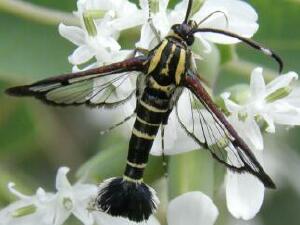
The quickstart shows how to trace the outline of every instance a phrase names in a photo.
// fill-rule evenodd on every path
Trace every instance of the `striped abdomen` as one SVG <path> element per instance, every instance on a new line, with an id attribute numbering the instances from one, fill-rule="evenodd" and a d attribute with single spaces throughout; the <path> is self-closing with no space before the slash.
<path id="1" fill-rule="evenodd" d="M 158 98 L 151 93 L 151 88 L 147 87 L 142 95 L 141 99 L 138 102 L 136 109 L 136 120 L 132 131 L 132 135 L 129 144 L 129 149 L 126 169 L 124 175 L 124 179 L 135 182 L 142 182 L 143 173 L 147 163 L 149 154 L 154 140 L 156 136 L 161 123 L 165 121 L 169 114 L 169 99 L 162 99 Z"/>
<path id="2" fill-rule="evenodd" d="M 124 179 L 135 182 L 142 182 L 143 173 L 145 168 L 152 145 L 161 124 L 166 124 L 169 115 L 171 111 L 170 102 L 177 85 L 179 85 L 181 78 L 185 73 L 188 63 L 188 54 L 185 46 L 173 41 L 170 36 L 169 39 L 165 39 L 151 54 L 148 66 L 147 76 L 144 82 L 145 88 L 141 93 L 141 98 L 138 98 L 136 111 L 137 117 L 132 131 L 132 135 L 129 144 L 129 149 L 126 169 L 124 175 Z"/>

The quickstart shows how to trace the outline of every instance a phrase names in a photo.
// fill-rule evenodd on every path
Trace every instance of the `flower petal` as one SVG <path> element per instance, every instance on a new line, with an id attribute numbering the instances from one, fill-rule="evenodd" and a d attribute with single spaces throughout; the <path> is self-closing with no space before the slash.
<path id="1" fill-rule="evenodd" d="M 70 63 L 72 63 L 74 65 L 79 65 L 84 63 L 90 60 L 94 55 L 90 48 L 84 44 L 76 49 L 75 50 L 72 55 L 70 55 L 68 59 Z"/>
<path id="2" fill-rule="evenodd" d="M 98 191 L 98 187 L 96 185 L 88 184 L 76 183 L 73 187 L 73 191 L 75 194 L 74 198 L 75 197 L 78 200 L 84 200 L 89 199 L 94 196 L 96 196 L 96 195 Z"/>
<path id="3" fill-rule="evenodd" d="M 260 67 L 253 69 L 251 76 L 250 84 L 251 98 L 255 100 L 258 99 L 262 98 L 266 95 L 265 94 L 266 89 L 264 80 L 263 75 L 263 69 Z"/>
<path id="4" fill-rule="evenodd" d="M 14 186 L 15 188 L 15 183 L 11 182 L 9 184 L 8 182 L 8 187 L 9 191 L 20 199 L 26 200 L 24 199 L 29 199 L 32 197 L 23 194 L 15 189 Z"/>
<path id="5" fill-rule="evenodd" d="M 266 129 L 267 132 L 271 133 L 275 133 L 275 127 L 274 120 L 271 115 L 272 114 L 265 113 L 261 113 L 263 114 L 260 114 L 263 118 L 267 124 L 268 125 Z"/>
<path id="6" fill-rule="evenodd" d="M 252 219 L 259 211 L 262 205 L 264 197 L 264 186 L 257 178 L 252 175 L 248 174 L 240 174 L 234 173 L 228 170 L 226 178 L 226 195 L 227 205 L 228 209 L 233 216 L 237 218 L 241 218 L 245 220 Z"/>
<path id="7" fill-rule="evenodd" d="M 62 191 L 66 189 L 71 189 L 72 186 L 71 185 L 69 181 L 66 176 L 70 169 L 66 167 L 60 167 L 57 173 L 56 180 L 56 187 L 57 191 Z"/>
<path id="8" fill-rule="evenodd" d="M 207 54 L 211 53 L 212 49 L 212 47 L 210 43 L 204 38 L 203 37 L 201 33 L 196 33 L 195 36 L 196 37 L 199 39 L 204 48 L 203 52 Z"/>
<path id="9" fill-rule="evenodd" d="M 78 203 L 74 208 L 72 211 L 72 212 L 76 218 L 77 218 L 85 225 L 93 225 L 94 223 L 94 218 L 93 218 L 91 213 L 87 210 L 88 205 L 85 205 Z"/>
<path id="10" fill-rule="evenodd" d="M 140 40 L 136 43 L 136 46 L 137 48 L 150 49 L 153 44 L 151 44 L 155 38 L 154 33 L 153 33 L 149 24 L 150 23 L 147 23 L 143 25 L 141 31 L 141 36 Z"/>
<path id="11" fill-rule="evenodd" d="M 59 34 L 73 43 L 78 46 L 83 45 L 85 42 L 85 33 L 81 28 L 74 26 L 67 26 L 62 23 L 60 23 L 58 28 L 59 32 Z"/>
<path id="12" fill-rule="evenodd" d="M 235 0 L 210 0 L 205 2 L 201 8 L 192 18 L 198 22 L 201 21 L 213 12 L 220 11 L 224 13 L 216 13 L 201 23 L 201 27 L 209 28 L 213 28 L 225 30 L 238 34 L 245 37 L 252 37 L 258 28 L 257 19 L 258 17 L 256 12 L 250 5 L 243 1 Z M 202 36 L 212 42 L 223 44 L 231 44 L 239 42 L 239 40 L 223 35 L 211 33 L 206 33 Z"/>
<path id="13" fill-rule="evenodd" d="M 55 208 L 54 211 L 55 209 L 54 223 L 53 225 L 61 225 L 68 219 L 71 214 L 71 211 L 66 210 L 62 205 L 57 202 L 58 203 Z"/>
<path id="14" fill-rule="evenodd" d="M 242 107 L 233 101 L 229 99 L 231 95 L 231 93 L 227 92 L 225 92 L 221 94 L 221 97 L 224 101 L 226 109 L 231 113 L 238 113 L 242 108 Z"/>
<path id="15" fill-rule="evenodd" d="M 295 107 L 291 105 L 283 100 L 279 100 L 272 104 L 272 105 L 269 115 L 270 113 L 270 117 L 272 117 L 275 123 L 285 125 L 300 125 L 300 108 Z"/>
<path id="16" fill-rule="evenodd" d="M 296 107 L 300 108 L 300 87 L 298 86 L 296 86 L 290 94 L 290 95 L 285 98 L 285 101 L 290 104 Z"/>
<path id="17" fill-rule="evenodd" d="M 229 121 L 245 141 L 249 146 L 251 149 L 262 150 L 263 150 L 264 147 L 263 142 L 263 138 L 259 127 L 255 121 L 253 116 L 249 114 L 247 118 L 244 121 L 239 119 L 237 114 L 234 114 L 229 117 L 228 118 Z"/>
<path id="18" fill-rule="evenodd" d="M 219 213 L 217 208 L 209 197 L 204 194 L 200 192 L 189 192 L 184 194 L 177 197 L 171 201 L 168 208 L 167 217 L 168 225 L 181 225 L 185 224 L 192 225 L 213 225 L 215 222 Z"/>
<path id="19" fill-rule="evenodd" d="M 267 95 L 272 93 L 277 90 L 281 88 L 289 86 L 291 82 L 298 79 L 298 74 L 294 72 L 289 72 L 289 73 L 279 76 L 275 79 L 268 83 L 266 87 L 267 91 Z"/>

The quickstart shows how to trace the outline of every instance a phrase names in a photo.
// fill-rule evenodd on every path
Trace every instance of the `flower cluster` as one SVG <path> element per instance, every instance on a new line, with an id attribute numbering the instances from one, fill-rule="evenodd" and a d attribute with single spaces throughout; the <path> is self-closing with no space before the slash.
<path id="1" fill-rule="evenodd" d="M 134 55 L 135 49 L 150 50 L 158 44 L 168 33 L 172 25 L 184 21 L 188 0 L 181 1 L 172 9 L 168 8 L 169 0 L 140 0 L 138 5 L 126 0 L 78 0 L 75 15 L 80 22 L 79 26 L 59 25 L 59 33 L 78 47 L 68 58 L 73 67 L 73 71 L 100 66 L 121 60 Z M 298 79 L 298 75 L 293 72 L 281 75 L 266 85 L 263 76 L 263 68 L 255 68 L 252 73 L 249 91 L 245 90 L 237 95 L 247 96 L 243 98 L 236 98 L 237 92 L 225 92 L 222 96 L 229 120 L 236 130 L 253 150 L 258 159 L 262 162 L 262 152 L 264 148 L 262 132 L 275 133 L 275 124 L 292 126 L 300 124 L 300 89 L 292 86 L 292 82 Z M 47 225 L 61 225 L 72 214 L 85 225 L 102 224 L 129 224 L 129 220 L 118 218 L 113 218 L 104 213 L 89 211 L 90 200 L 96 195 L 98 189 L 95 185 L 79 183 L 71 185 L 66 176 L 70 169 L 63 167 L 58 170 L 56 182 L 57 193 L 49 193 L 39 188 L 34 196 L 27 196 L 14 189 L 14 184 L 9 184 L 9 189 L 19 200 L 0 211 L 0 225 L 36 224 Z M 204 1 L 197 0 L 191 18 L 199 24 L 199 28 L 215 28 L 225 30 L 249 38 L 253 36 L 258 29 L 257 16 L 256 11 L 246 2 L 239 0 L 208 0 Z M 228 210 L 237 218 L 250 219 L 256 215 L 262 204 L 264 196 L 264 185 L 254 177 L 246 174 L 238 175 L 228 171 L 225 180 L 225 184 Z M 210 198 L 201 192 L 188 192 L 170 201 L 167 214 L 168 225 L 199 224 L 213 225 L 218 215 L 218 210 Z M 195 110 L 188 91 L 184 91 L 178 102 L 179 116 L 174 109 L 168 121 L 168 125 L 165 129 L 165 145 L 164 154 L 172 155 L 199 149 L 199 145 L 189 138 L 178 122 L 178 115 L 189 127 L 199 126 L 192 121 L 191 115 Z M 235 44 L 239 40 L 219 34 L 206 33 L 206 34 L 197 33 L 195 37 L 204 50 L 204 55 L 195 59 L 205 58 L 211 51 L 213 44 Z M 120 44 L 119 37 L 127 30 L 133 28 L 140 30 L 138 41 L 132 46 L 126 49 Z M 151 154 L 156 155 L 162 155 L 161 140 L 158 136 L 154 142 Z M 146 224 L 153 225 L 160 223 L 152 216 Z M 122 96 L 127 88 L 116 89 L 117 96 Z M 134 111 L 134 103 L 129 106 L 125 106 L 125 111 Z M 201 53 L 194 50 L 193 55 L 197 56 Z M 203 115 L 208 112 L 202 111 Z M 129 85 L 133 88 L 135 84 Z"/>
<path id="2" fill-rule="evenodd" d="M 113 217 L 101 212 L 93 212 L 91 202 L 95 197 L 97 190 L 97 186 L 90 184 L 84 184 L 80 182 L 71 185 L 66 176 L 69 171 L 68 167 L 61 167 L 58 171 L 56 178 L 56 193 L 49 193 L 40 187 L 33 196 L 28 196 L 21 193 L 14 188 L 14 184 L 10 183 L 8 187 L 11 193 L 15 195 L 19 200 L 0 211 L 0 225 L 33 225 L 37 224 L 44 225 L 62 225 L 72 214 L 85 225 L 107 225 L 111 224 L 120 225 L 136 224 L 123 218 Z M 193 225 L 204 221 L 208 225 L 213 225 L 218 215 L 218 211 L 216 207 L 209 197 L 200 192 L 192 192 L 181 195 L 170 202 L 167 216 L 169 225 L 183 225 L 187 223 Z M 148 225 L 159 225 L 159 223 L 153 215 L 147 222 Z"/>
<path id="3" fill-rule="evenodd" d="M 7 225 L 27 224 L 56 225 L 62 225 L 68 217 L 72 214 L 86 225 L 93 224 L 93 218 L 87 209 L 90 201 L 97 194 L 97 188 L 95 185 L 87 184 L 83 184 L 79 182 L 72 186 L 66 176 L 69 171 L 69 169 L 65 167 L 61 167 L 58 171 L 56 178 L 56 193 L 47 193 L 44 189 L 40 188 L 37 190 L 35 195 L 31 196 L 24 195 L 16 190 L 13 183 L 8 184 L 10 192 L 16 196 L 19 199 L 14 203 L 5 208 L 0 211 L 0 224 Z"/>
<path id="4" fill-rule="evenodd" d="M 242 136 L 259 160 L 263 163 L 263 156 L 262 151 L 264 148 L 262 130 L 271 133 L 275 133 L 275 124 L 286 125 L 291 126 L 300 125 L 299 88 L 294 87 L 298 76 L 295 72 L 290 72 L 279 76 L 266 85 L 263 76 L 263 68 L 257 68 L 252 71 L 249 91 L 234 93 L 226 92 L 222 94 L 226 108 L 230 114 L 228 119 L 234 127 Z M 256 179 L 250 175 L 246 174 L 237 176 L 228 170 L 226 186 L 227 204 L 230 211 L 233 215 L 239 218 L 248 219 L 252 218 L 259 210 L 262 204 L 264 195 L 264 186 Z M 234 98 L 237 94 L 247 96 L 240 98 Z"/>
<path id="5" fill-rule="evenodd" d="M 80 27 L 76 26 L 59 25 L 59 32 L 63 36 L 79 47 L 69 56 L 69 62 L 76 66 L 89 62 L 93 57 L 96 61 L 90 66 L 97 66 L 121 60 L 130 55 L 130 51 L 122 49 L 118 39 L 122 31 L 138 26 L 142 26 L 139 40 L 134 47 L 145 49 L 151 49 L 161 40 L 167 35 L 172 25 L 176 23 L 181 23 L 184 18 L 188 1 L 183 1 L 177 4 L 173 10 L 168 9 L 169 0 L 163 0 L 159 1 L 155 0 L 150 1 L 144 0 L 139 0 L 139 7 L 132 3 L 126 0 L 79 0 L 77 4 L 78 10 L 74 13 L 80 19 Z M 253 8 L 247 4 L 239 0 L 207 0 L 203 4 L 194 14 L 191 19 L 199 23 L 199 27 L 204 27 L 217 28 L 233 32 L 245 37 L 252 37 L 258 28 L 257 20 L 258 16 Z M 210 52 L 211 47 L 209 42 L 224 44 L 232 44 L 238 42 L 238 39 L 230 38 L 217 34 L 197 34 L 196 36 L 203 44 L 207 50 L 206 52 Z"/>

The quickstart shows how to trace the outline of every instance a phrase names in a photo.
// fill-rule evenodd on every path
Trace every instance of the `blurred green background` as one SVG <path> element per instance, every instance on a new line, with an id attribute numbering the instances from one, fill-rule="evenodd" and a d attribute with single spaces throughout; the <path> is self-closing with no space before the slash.
<path id="1" fill-rule="evenodd" d="M 70 71 L 71 67 L 67 60 L 68 55 L 74 50 L 74 46 L 58 34 L 57 25 L 34 21 L 17 14 L 9 12 L 0 6 L 0 207 L 4 206 L 14 199 L 7 191 L 7 182 L 14 181 L 19 189 L 30 195 L 39 185 L 50 191 L 54 189 L 54 181 L 57 168 L 63 165 L 71 168 L 73 180 L 76 181 L 76 172 L 86 160 L 93 159 L 88 165 L 81 169 L 81 173 L 88 171 L 90 176 L 96 180 L 121 174 L 124 166 L 127 148 L 127 140 L 122 139 L 115 131 L 110 135 L 100 136 L 101 124 L 94 123 L 98 110 L 91 110 L 80 107 L 59 108 L 46 106 L 33 99 L 18 99 L 6 96 L 3 92 L 8 87 L 34 81 L 43 78 Z M 300 73 L 300 0 L 250 0 L 251 5 L 258 11 L 260 28 L 255 38 L 281 55 L 285 63 L 285 72 L 292 70 Z M 262 209 L 259 214 L 262 224 L 273 225 L 287 223 L 291 225 L 300 225 L 300 197 L 295 189 L 288 185 L 283 188 L 268 194 Z M 268 58 L 246 47 L 237 46 L 238 56 L 247 63 L 241 65 L 223 64 L 221 68 L 216 93 L 220 92 L 230 85 L 239 82 L 249 83 L 249 73 L 254 65 L 264 65 L 276 71 L 276 65 Z M 46 0 L 26 0 L 35 4 L 67 12 L 71 12 L 76 9 L 76 1 Z M 288 144 L 299 156 L 300 136 L 300 128 L 294 128 L 282 135 L 277 134 L 278 138 Z M 161 163 L 161 159 L 152 157 L 146 180 L 153 181 L 163 174 Z M 122 44 L 131 45 L 126 40 L 122 40 Z M 299 180 L 300 170 L 298 176 L 293 179 Z M 97 168 L 91 172 L 88 168 Z"/>

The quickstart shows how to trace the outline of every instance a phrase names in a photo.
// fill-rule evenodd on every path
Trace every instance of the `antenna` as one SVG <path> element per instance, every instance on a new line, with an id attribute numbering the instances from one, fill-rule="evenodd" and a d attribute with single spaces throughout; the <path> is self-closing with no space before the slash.
<path id="1" fill-rule="evenodd" d="M 278 55 L 271 50 L 262 46 L 261 44 L 256 42 L 251 39 L 243 37 L 239 35 L 228 31 L 210 28 L 199 28 L 191 31 L 190 34 L 194 34 L 198 32 L 207 33 L 216 33 L 235 38 L 239 40 L 253 48 L 258 50 L 262 52 L 266 55 L 276 60 L 279 66 L 279 73 L 281 73 L 283 68 L 283 62 L 279 55 Z"/>
<path id="2" fill-rule="evenodd" d="M 210 18 L 214 15 L 218 13 L 220 13 L 224 15 L 226 22 L 226 27 L 228 27 L 229 21 L 227 16 L 226 13 L 225 13 L 222 11 L 216 10 L 218 11 L 215 11 L 211 13 L 200 21 L 197 25 L 198 25 L 198 27 L 204 22 Z"/>
<path id="3" fill-rule="evenodd" d="M 193 2 L 193 0 L 189 0 L 188 4 L 188 8 L 187 9 L 185 18 L 183 23 L 186 23 L 187 24 L 189 16 L 190 15 Z"/>

